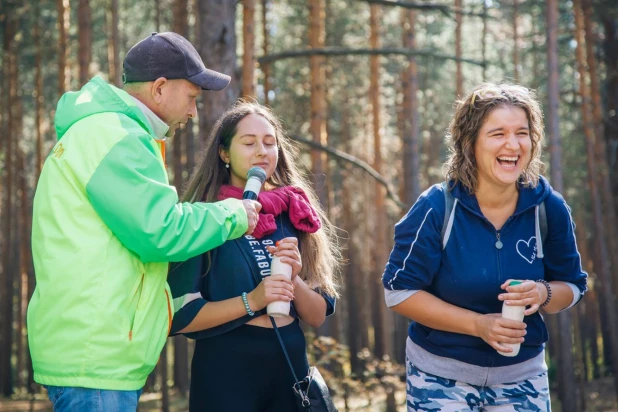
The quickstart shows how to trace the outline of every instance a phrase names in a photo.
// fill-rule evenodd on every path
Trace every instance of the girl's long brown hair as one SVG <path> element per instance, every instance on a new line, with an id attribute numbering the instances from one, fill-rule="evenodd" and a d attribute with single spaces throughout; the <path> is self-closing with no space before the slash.
<path id="1" fill-rule="evenodd" d="M 191 177 L 182 200 L 193 202 L 199 201 L 216 202 L 221 186 L 230 183 L 230 174 L 219 154 L 220 147 L 229 152 L 232 140 L 236 133 L 239 122 L 248 115 L 253 114 L 261 116 L 275 128 L 279 160 L 274 173 L 266 182 L 266 188 L 293 186 L 300 188 L 307 194 L 311 204 L 319 214 L 322 226 L 316 233 L 298 232 L 299 242 L 302 246 L 301 257 L 303 265 L 300 275 L 311 287 L 318 287 L 331 296 L 338 296 L 335 275 L 339 272 L 340 255 L 334 228 L 321 207 L 316 194 L 309 182 L 300 174 L 296 165 L 298 161 L 298 152 L 284 132 L 281 123 L 269 109 L 256 103 L 241 101 L 222 115 L 215 125 L 207 141 L 200 160 Z"/>

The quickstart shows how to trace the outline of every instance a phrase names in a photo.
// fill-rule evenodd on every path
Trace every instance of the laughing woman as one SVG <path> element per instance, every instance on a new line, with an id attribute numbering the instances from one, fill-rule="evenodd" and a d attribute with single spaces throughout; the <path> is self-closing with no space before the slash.
<path id="1" fill-rule="evenodd" d="M 315 193 L 301 177 L 296 167 L 299 162 L 277 119 L 268 109 L 253 103 L 240 103 L 225 113 L 218 121 L 207 143 L 203 158 L 193 174 L 185 196 L 185 200 L 211 202 L 227 198 L 242 198 L 248 169 L 257 166 L 266 171 L 266 181 L 258 198 L 262 207 L 254 235 L 227 242 L 214 250 L 185 262 L 172 265 L 169 280 L 176 309 L 171 334 L 181 333 L 197 340 L 191 370 L 190 410 L 216 412 L 232 411 L 255 412 L 274 412 L 295 410 L 295 402 L 292 388 L 294 381 L 265 307 L 274 300 L 292 302 L 289 316 L 275 319 L 298 378 L 306 376 L 308 369 L 304 336 L 298 320 L 318 328 L 334 310 L 337 293 L 333 277 L 338 269 L 337 249 L 331 225 L 320 208 Z M 270 255 L 275 255 L 292 266 L 292 280 L 280 275 L 270 275 Z"/>
<path id="2" fill-rule="evenodd" d="M 396 312 L 412 320 L 406 346 L 407 370 L 407 403 L 409 411 L 550 411 L 550 402 L 544 347 L 548 334 L 539 308 L 549 315 L 571 307 L 580 300 L 586 290 L 586 273 L 582 271 L 570 210 L 564 200 L 540 174 L 542 165 L 540 155 L 543 126 L 540 106 L 533 93 L 522 86 L 482 84 L 459 103 L 450 125 L 451 155 L 447 163 L 446 183 L 432 187 L 422 194 L 408 213 L 395 227 L 395 243 L 383 276 L 387 305 Z M 502 304 L 525 307 L 523 321 L 501 318 Z M 511 345 L 520 345 L 518 354 Z"/>

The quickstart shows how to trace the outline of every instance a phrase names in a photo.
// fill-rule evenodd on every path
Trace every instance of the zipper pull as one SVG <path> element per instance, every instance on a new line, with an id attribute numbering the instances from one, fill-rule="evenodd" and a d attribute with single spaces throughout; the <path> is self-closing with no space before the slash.
<path id="1" fill-rule="evenodd" d="M 496 236 L 497 240 L 495 243 L 495 247 L 499 250 L 503 248 L 503 244 L 500 239 L 500 233 L 498 232 L 496 232 Z"/>

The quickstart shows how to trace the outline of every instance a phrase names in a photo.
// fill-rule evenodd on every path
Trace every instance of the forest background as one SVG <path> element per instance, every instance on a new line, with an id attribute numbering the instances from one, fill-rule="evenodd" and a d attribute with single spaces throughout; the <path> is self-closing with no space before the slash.
<path id="1" fill-rule="evenodd" d="M 321 368 L 341 410 L 405 411 L 404 348 L 408 322 L 385 308 L 380 278 L 392 244 L 393 227 L 423 190 L 443 179 L 442 164 L 446 157 L 445 132 L 456 98 L 481 81 L 513 81 L 537 90 L 544 108 L 546 127 L 543 158 L 548 166 L 547 177 L 570 203 L 577 226 L 578 245 L 589 277 L 589 293 L 573 310 L 547 318 L 550 330 L 548 360 L 554 411 L 618 411 L 618 224 L 618 3 L 614 0 L 441 0 L 431 1 L 385 0 L 0 0 L 1 71 L 0 92 L 0 410 L 51 410 L 43 388 L 33 383 L 27 343 L 26 307 L 35 285 L 30 246 L 32 200 L 42 163 L 56 140 L 53 124 L 55 105 L 63 92 L 78 89 L 96 74 L 120 87 L 123 57 L 131 46 L 154 31 L 176 31 L 193 41 L 207 67 L 232 75 L 232 84 L 223 92 L 205 92 L 198 104 L 199 116 L 167 142 L 167 162 L 171 180 L 181 193 L 215 119 L 240 97 L 250 97 L 272 107 L 298 145 L 306 173 L 310 176 L 332 221 L 338 226 L 346 264 L 339 279 L 342 295 L 335 314 L 319 330 L 306 329 L 311 362 Z M 186 411 L 192 343 L 184 337 L 171 337 L 143 393 L 139 410 Z"/>

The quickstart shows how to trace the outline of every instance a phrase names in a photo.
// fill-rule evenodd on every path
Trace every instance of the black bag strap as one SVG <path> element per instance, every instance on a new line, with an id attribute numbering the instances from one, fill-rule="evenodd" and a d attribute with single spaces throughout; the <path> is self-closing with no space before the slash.
<path id="1" fill-rule="evenodd" d="M 289 367 L 294 378 L 295 382 L 299 382 L 299 380 L 295 372 L 292 364 L 288 354 L 286 348 L 275 321 L 273 317 L 269 316 L 270 319 L 278 339 L 280 345 L 284 354 Z"/>
<path id="2" fill-rule="evenodd" d="M 278 339 L 280 345 L 284 354 L 289 367 L 292 374 L 296 383 L 300 381 L 295 373 L 295 372 L 292 364 L 277 326 L 274 318 L 269 316 L 270 319 Z M 258 286 L 261 280 L 259 275 L 258 275 L 254 259 L 251 258 L 241 244 L 239 238 L 234 240 L 246 259 L 252 274 Z"/>

